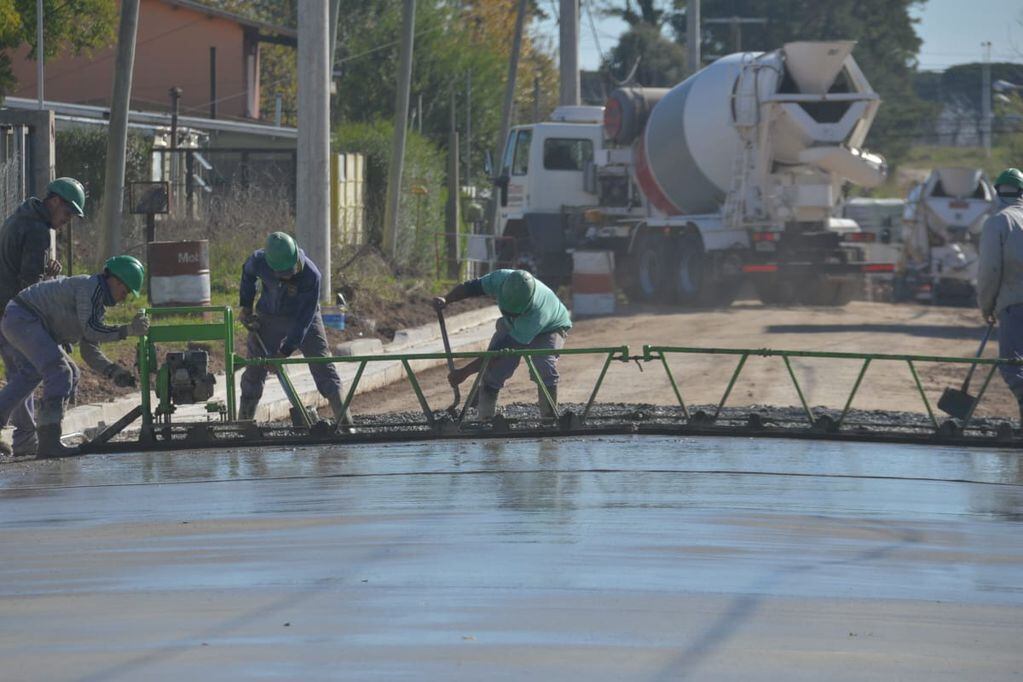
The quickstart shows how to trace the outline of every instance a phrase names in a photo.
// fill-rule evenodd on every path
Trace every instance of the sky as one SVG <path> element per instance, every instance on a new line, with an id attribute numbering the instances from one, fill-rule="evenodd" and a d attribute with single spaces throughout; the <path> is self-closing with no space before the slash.
<path id="1" fill-rule="evenodd" d="M 916 29 L 924 42 L 919 55 L 920 67 L 926 70 L 942 70 L 954 64 L 981 61 L 983 57 L 982 41 L 991 41 L 992 61 L 1023 62 L 1023 0 L 929 0 L 922 9 L 915 10 L 912 15 L 919 19 Z M 606 54 L 617 42 L 619 35 L 628 28 L 624 22 L 611 18 L 603 18 L 588 9 L 598 6 L 596 0 L 581 0 L 580 30 L 580 67 L 586 70 L 594 70 L 599 66 L 601 53 Z M 552 18 L 537 28 L 557 45 L 558 31 L 556 22 Z M 539 0 L 541 6 L 553 17 L 557 13 L 558 0 Z"/>

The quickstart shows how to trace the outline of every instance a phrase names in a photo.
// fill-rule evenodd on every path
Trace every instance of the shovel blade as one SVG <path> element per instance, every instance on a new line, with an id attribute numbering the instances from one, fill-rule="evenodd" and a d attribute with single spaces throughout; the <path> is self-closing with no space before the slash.
<path id="1" fill-rule="evenodd" d="M 937 405 L 939 409 L 955 418 L 962 419 L 966 418 L 974 404 L 976 398 L 963 391 L 958 389 L 946 388 L 940 398 Z"/>

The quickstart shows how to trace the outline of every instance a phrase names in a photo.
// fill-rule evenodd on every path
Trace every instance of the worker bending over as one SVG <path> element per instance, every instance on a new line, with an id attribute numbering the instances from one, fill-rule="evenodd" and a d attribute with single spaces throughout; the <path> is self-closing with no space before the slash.
<path id="1" fill-rule="evenodd" d="M 75 178 L 63 177 L 52 181 L 47 185 L 44 199 L 30 197 L 22 203 L 0 228 L 0 315 L 12 298 L 22 290 L 47 278 L 58 276 L 61 270 L 60 262 L 49 259 L 53 231 L 58 235 L 61 229 L 68 225 L 74 216 L 83 217 L 86 196 L 83 186 Z M 35 453 L 37 445 L 33 395 L 29 394 L 11 413 L 10 422 L 14 426 L 13 443 L 13 454 L 20 456 Z M 8 368 L 13 366 L 11 347 L 0 333 L 0 356 Z M 5 445 L 0 445 L 0 450 L 6 450 Z"/>
<path id="2" fill-rule="evenodd" d="M 1023 172 L 1015 168 L 1009 168 L 1000 173 L 994 184 L 1001 208 L 987 219 L 981 231 L 977 291 L 979 308 L 988 324 L 998 320 L 999 358 L 1023 359 Z M 1023 428 L 1023 366 L 1000 365 L 999 370 L 1019 404 L 1021 423 Z"/>
<path id="3" fill-rule="evenodd" d="M 441 310 L 449 303 L 472 297 L 487 295 L 494 297 L 502 314 L 496 324 L 496 330 L 489 344 L 488 351 L 508 349 L 547 349 L 555 351 L 563 347 L 572 324 L 569 312 L 553 291 L 526 271 L 503 269 L 455 286 L 445 297 L 436 297 L 433 302 L 436 309 Z M 477 407 L 479 418 L 486 421 L 495 415 L 498 395 L 507 380 L 512 376 L 520 361 L 519 355 L 492 359 L 480 384 Z M 557 370 L 558 356 L 554 354 L 532 357 L 540 378 L 556 406 L 559 375 Z M 481 370 L 482 359 L 477 358 L 461 369 L 456 369 L 449 374 L 449 382 L 455 387 Z M 537 386 L 541 419 L 549 420 L 554 418 L 554 412 Z"/>
<path id="4" fill-rule="evenodd" d="M 240 288 L 241 323 L 248 329 L 247 349 L 249 358 L 290 357 L 297 349 L 306 357 L 329 357 L 329 348 L 319 306 L 321 274 L 291 236 L 282 232 L 273 232 L 267 239 L 265 248 L 256 250 L 243 265 Z M 310 364 L 309 369 L 318 390 L 328 401 L 338 423 L 350 426 L 352 421 L 341 396 L 342 384 L 333 364 Z M 239 420 L 253 420 L 262 395 L 267 374 L 266 366 L 248 365 L 242 374 Z M 262 291 L 253 311 L 258 281 Z"/>
<path id="5" fill-rule="evenodd" d="M 79 373 L 64 347 L 78 342 L 84 360 L 95 371 L 122 387 L 136 386 L 136 379 L 132 372 L 107 358 L 99 348 L 99 344 L 147 334 L 149 327 L 149 319 L 139 312 L 127 325 L 111 326 L 104 324 L 105 309 L 126 300 L 130 294 L 137 296 L 144 281 L 144 267 L 133 256 L 121 255 L 107 260 L 101 274 L 62 277 L 38 283 L 18 293 L 6 306 L 0 328 L 10 348 L 11 358 L 7 368 L 7 384 L 0 392 L 0 420 L 5 426 L 13 411 L 43 382 L 43 392 L 39 407 L 37 431 L 38 443 L 37 457 L 44 458 L 66 455 L 75 452 L 61 443 L 61 424 L 67 402 L 74 392 Z"/>

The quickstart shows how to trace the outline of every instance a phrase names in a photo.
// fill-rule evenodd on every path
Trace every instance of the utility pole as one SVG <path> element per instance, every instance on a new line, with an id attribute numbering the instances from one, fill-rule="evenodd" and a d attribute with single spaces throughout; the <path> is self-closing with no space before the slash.
<path id="1" fill-rule="evenodd" d="M 688 70 L 690 75 L 696 73 L 701 67 L 701 21 L 700 16 L 701 4 L 700 0 L 687 0 L 686 23 Z"/>
<path id="2" fill-rule="evenodd" d="M 122 225 L 126 162 L 127 128 L 139 12 L 139 0 L 122 0 L 117 49 L 106 153 L 102 234 L 102 251 L 105 258 L 117 255 L 122 251 Z"/>
<path id="3" fill-rule="evenodd" d="M 560 0 L 560 86 L 559 105 L 578 105 L 580 101 L 580 85 L 578 57 L 579 30 L 578 32 L 579 0 Z"/>
<path id="4" fill-rule="evenodd" d="M 447 249 L 447 277 L 455 280 L 458 276 L 458 252 L 460 217 L 460 188 L 459 169 L 460 165 L 459 144 L 459 136 L 456 125 L 456 101 L 454 84 L 450 93 L 448 168 L 448 192 L 446 212 L 447 233 L 446 237 Z"/>
<path id="5" fill-rule="evenodd" d="M 385 207 L 383 245 L 385 254 L 394 260 L 397 256 L 400 197 L 401 183 L 409 107 L 415 20 L 415 0 L 403 0 L 402 23 L 402 30 L 394 123 L 394 134 Z"/>
<path id="6" fill-rule="evenodd" d="M 992 124 L 991 111 L 992 107 L 991 68 L 990 60 L 992 42 L 985 41 L 980 44 L 984 50 L 984 56 L 982 68 L 981 117 L 981 135 L 986 157 L 990 157 L 991 149 L 991 142 Z"/>
<path id="7" fill-rule="evenodd" d="M 209 63 L 210 105 L 209 103 L 210 111 L 209 115 L 211 119 L 217 119 L 217 93 L 216 70 L 216 59 L 217 53 L 215 45 L 209 48 Z"/>
<path id="8" fill-rule="evenodd" d="M 504 150 L 510 129 L 518 64 L 520 54 L 526 7 L 528 0 L 519 0 L 518 6 L 504 99 L 502 110 L 498 141 L 497 141 L 494 172 L 500 173 L 500 167 L 504 154 Z M 500 199 L 499 192 L 493 192 L 492 198 L 488 205 L 487 230 L 490 234 L 496 236 L 498 206 Z"/>
<path id="9" fill-rule="evenodd" d="M 36 6 L 37 16 L 37 44 L 36 48 L 37 62 L 37 82 L 38 110 L 44 110 L 44 62 L 45 58 L 44 51 L 44 15 L 43 0 L 37 0 Z"/>
<path id="10" fill-rule="evenodd" d="M 538 76 L 534 76 L 533 83 L 533 101 L 532 120 L 534 123 L 540 121 L 540 82 Z"/>
<path id="11" fill-rule="evenodd" d="M 465 135 L 464 143 L 465 149 L 465 160 L 464 183 L 468 186 L 472 184 L 471 165 L 472 98 L 472 75 L 471 70 L 467 73 L 466 90 L 466 112 Z"/>
<path id="12" fill-rule="evenodd" d="M 296 230 L 299 244 L 321 272 L 320 300 L 327 301 L 331 298 L 331 252 L 329 203 L 330 187 L 329 146 L 329 86 L 328 5 L 323 2 L 299 2 L 298 7 L 298 117 Z"/>

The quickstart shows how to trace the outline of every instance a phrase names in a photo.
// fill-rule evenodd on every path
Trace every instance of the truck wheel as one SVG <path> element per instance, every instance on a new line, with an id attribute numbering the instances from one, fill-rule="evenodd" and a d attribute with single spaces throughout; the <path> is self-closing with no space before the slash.
<path id="1" fill-rule="evenodd" d="M 656 235 L 647 235 L 640 238 L 630 257 L 628 284 L 626 290 L 630 300 L 641 302 L 659 302 L 667 299 L 669 252 L 667 239 Z"/>
<path id="2" fill-rule="evenodd" d="M 786 306 L 796 304 L 799 300 L 799 288 L 795 279 L 786 277 L 779 277 L 773 276 L 759 276 L 754 279 L 754 286 L 761 302 L 766 305 L 781 305 Z"/>
<path id="3" fill-rule="evenodd" d="M 802 302 L 808 305 L 839 307 L 847 305 L 852 299 L 856 289 L 856 282 L 848 280 L 831 280 L 821 277 L 815 277 L 808 280 L 805 287 L 801 289 L 803 293 Z"/>
<path id="4" fill-rule="evenodd" d="M 730 268 L 728 262 L 721 263 L 721 273 L 705 252 L 699 238 L 692 236 L 685 236 L 676 243 L 676 254 L 675 267 L 671 275 L 673 286 L 673 295 L 676 302 L 684 306 L 703 307 L 727 307 L 733 303 L 741 285 L 741 262 Z"/>

